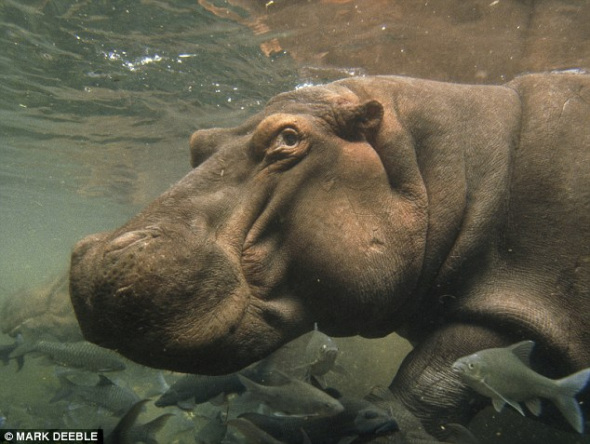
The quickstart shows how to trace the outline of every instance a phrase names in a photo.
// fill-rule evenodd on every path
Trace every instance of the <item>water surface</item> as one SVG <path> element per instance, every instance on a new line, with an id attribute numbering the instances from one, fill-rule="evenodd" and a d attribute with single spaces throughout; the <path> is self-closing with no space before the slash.
<path id="1" fill-rule="evenodd" d="M 232 125 L 259 109 L 269 97 L 298 84 L 291 61 L 279 54 L 269 58 L 262 53 L 250 29 L 208 13 L 194 1 L 5 1 L 1 4 L 0 39 L 0 227 L 0 288 L 6 293 L 38 282 L 66 267 L 72 243 L 85 234 L 115 227 L 188 171 L 188 137 L 196 128 Z"/>

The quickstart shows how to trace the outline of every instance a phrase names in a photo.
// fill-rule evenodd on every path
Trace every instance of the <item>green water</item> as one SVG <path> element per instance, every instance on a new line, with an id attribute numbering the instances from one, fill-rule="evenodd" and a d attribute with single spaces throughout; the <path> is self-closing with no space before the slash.
<path id="1" fill-rule="evenodd" d="M 17 291 L 41 287 L 67 269 L 72 244 L 87 234 L 117 227 L 189 171 L 188 138 L 195 129 L 236 124 L 260 109 L 271 96 L 306 82 L 290 55 L 279 52 L 269 57 L 260 49 L 261 40 L 252 29 L 208 12 L 195 0 L 94 0 L 0 0 L 0 301 L 23 296 Z M 53 366 L 42 366 L 36 359 L 29 359 L 19 373 L 14 362 L 0 368 L 0 418 L 6 416 L 9 426 L 48 428 L 112 427 L 116 421 L 111 415 L 78 403 L 48 402 L 60 387 Z M 347 394 L 363 395 L 375 384 L 387 385 L 409 346 L 394 335 L 381 341 L 339 340 L 346 375 L 334 375 L 330 382 Z M 150 404 L 142 420 L 149 420 L 166 411 L 175 415 L 160 436 L 161 442 L 195 442 L 194 435 L 207 423 L 205 410 L 187 413 L 175 408 L 159 409 Z M 500 426 L 489 411 L 473 423 L 490 442 L 531 442 L 532 436 L 520 428 L 522 419 L 511 412 L 506 413 L 516 428 Z M 117 383 L 133 389 L 142 397 L 152 396 L 158 372 L 129 363 L 128 370 L 113 377 Z M 539 430 L 534 442 L 584 442 L 589 440 L 528 422 L 529 430 Z M 210 3 L 224 7 L 239 17 L 248 13 L 219 0 Z M 13 341 L 3 334 L 0 345 Z M 176 376 L 165 373 L 170 382 Z"/>
<path id="2" fill-rule="evenodd" d="M 250 30 L 229 20 L 223 20 L 202 9 L 195 1 L 4 1 L 0 2 L 0 227 L 0 290 L 8 292 L 39 282 L 66 267 L 72 243 L 85 234 L 112 228 L 122 222 L 188 171 L 188 137 L 197 128 L 235 124 L 258 109 L 270 96 L 297 85 L 291 60 L 280 55 L 270 58 L 263 56 Z"/>

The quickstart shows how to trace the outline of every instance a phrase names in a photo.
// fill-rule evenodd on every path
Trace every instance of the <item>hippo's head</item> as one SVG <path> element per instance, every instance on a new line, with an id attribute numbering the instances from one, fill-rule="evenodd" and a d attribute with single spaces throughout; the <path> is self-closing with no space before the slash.
<path id="1" fill-rule="evenodd" d="M 386 97 L 379 102 L 346 81 L 325 86 L 305 88 L 275 97 L 263 111 L 237 128 L 198 130 L 190 139 L 193 170 L 129 222 L 115 231 L 89 236 L 76 245 L 71 264 L 71 298 L 84 335 L 90 341 L 114 349 L 139 363 L 178 371 L 214 374 L 234 371 L 265 356 L 288 341 L 313 328 L 315 321 L 326 334 L 376 337 L 391 333 L 404 317 L 420 273 L 426 237 L 425 194 L 412 143 Z"/>

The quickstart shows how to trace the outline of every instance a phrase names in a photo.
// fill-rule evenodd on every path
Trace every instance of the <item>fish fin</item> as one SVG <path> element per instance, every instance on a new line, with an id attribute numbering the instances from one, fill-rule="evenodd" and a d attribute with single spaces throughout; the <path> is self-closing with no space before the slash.
<path id="1" fill-rule="evenodd" d="M 494 398 L 496 397 L 492 398 L 492 402 L 493 406 L 497 413 L 502 411 L 505 404 L 505 403 L 504 399 L 500 398 Z"/>
<path id="2" fill-rule="evenodd" d="M 480 382 L 483 384 L 491 391 L 496 395 L 492 398 L 492 402 L 496 411 L 499 412 L 503 409 L 504 404 L 508 404 L 524 416 L 526 416 L 522 408 L 519 403 L 506 398 L 499 392 L 491 386 L 484 380 Z"/>
<path id="3" fill-rule="evenodd" d="M 553 400 L 555 404 L 562 414 L 570 424 L 578 433 L 582 434 L 584 430 L 584 422 L 582 413 L 579 405 L 576 399 L 571 397 L 558 397 Z"/>
<path id="4" fill-rule="evenodd" d="M 502 397 L 502 398 L 495 397 L 493 398 L 492 399 L 492 403 L 494 407 L 494 408 L 497 412 L 501 412 L 502 411 L 505 404 L 509 404 L 511 406 L 516 410 L 523 416 L 525 416 L 525 414 L 522 408 L 519 403 L 508 400 L 506 398 Z"/>
<path id="5" fill-rule="evenodd" d="M 257 393 L 260 391 L 259 384 L 253 381 L 249 378 L 240 374 L 238 374 L 238 378 L 242 384 L 246 389 L 248 391 L 252 393 Z"/>
<path id="6" fill-rule="evenodd" d="M 577 401 L 574 397 L 577 393 L 584 389 L 590 378 L 590 368 L 588 368 L 556 381 L 556 383 L 559 388 L 559 393 L 552 400 L 567 420 L 578 433 L 583 433 L 584 427 L 584 422 L 582 413 L 579 405 Z"/>
<path id="7" fill-rule="evenodd" d="M 528 367 L 530 367 L 530 356 L 533 349 L 535 345 L 535 342 L 531 340 L 526 340 L 512 345 L 507 348 L 517 357 Z"/>
<path id="8" fill-rule="evenodd" d="M 102 374 L 99 374 L 99 380 L 97 384 L 96 383 L 97 388 L 99 386 L 103 387 L 106 386 L 116 385 L 114 382 L 107 377 Z"/>
<path id="9" fill-rule="evenodd" d="M 514 408 L 516 410 L 523 416 L 526 416 L 524 412 L 524 411 L 519 403 L 514 401 L 508 401 L 508 404 Z"/>
<path id="10" fill-rule="evenodd" d="M 526 401 L 525 402 L 525 406 L 526 405 L 528 409 L 533 415 L 538 416 L 541 414 L 542 408 L 541 402 L 540 398 L 532 398 Z"/>
<path id="11" fill-rule="evenodd" d="M 195 408 L 196 404 L 195 399 L 194 397 L 190 397 L 190 398 L 182 400 L 177 401 L 176 405 L 181 409 L 185 411 L 191 411 Z"/>
<path id="12" fill-rule="evenodd" d="M 572 397 L 579 393 L 579 392 L 583 390 L 590 380 L 590 367 L 585 369 L 577 372 L 567 377 L 557 380 L 556 382 L 560 389 L 559 391 L 561 396 L 567 396 Z"/>
<path id="13" fill-rule="evenodd" d="M 342 438 L 338 441 L 338 444 L 350 444 L 354 442 L 358 437 L 358 435 L 349 435 L 351 436 L 346 436 Z"/>

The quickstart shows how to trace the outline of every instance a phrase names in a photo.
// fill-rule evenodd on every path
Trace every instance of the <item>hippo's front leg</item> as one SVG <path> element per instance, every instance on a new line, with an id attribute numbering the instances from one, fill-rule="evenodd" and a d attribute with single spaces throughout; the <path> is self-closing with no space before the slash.
<path id="1" fill-rule="evenodd" d="M 393 410 L 403 432 L 405 425 L 410 428 L 415 427 L 416 417 L 429 433 L 443 439 L 448 433 L 446 425 L 452 423 L 466 424 L 484 405 L 484 399 L 476 395 L 452 370 L 452 365 L 458 358 L 486 348 L 504 346 L 512 343 L 511 339 L 485 327 L 463 324 L 450 324 L 432 334 L 429 338 L 419 344 L 404 360 L 390 387 L 394 401 Z M 480 398 L 482 402 L 476 402 Z"/>

